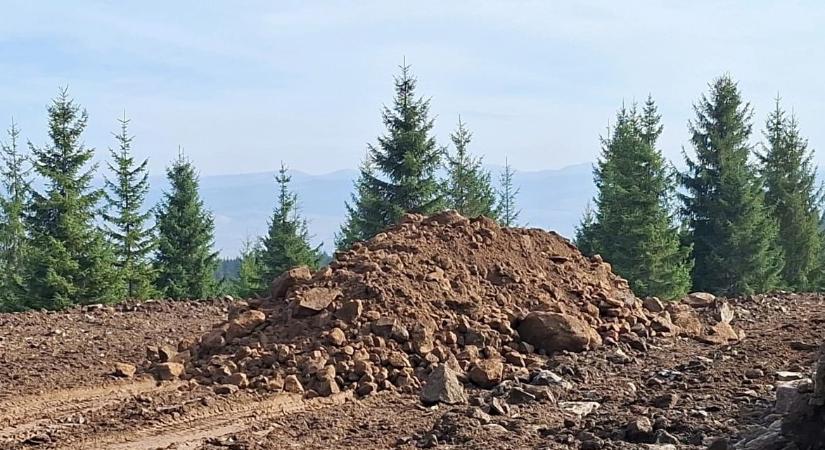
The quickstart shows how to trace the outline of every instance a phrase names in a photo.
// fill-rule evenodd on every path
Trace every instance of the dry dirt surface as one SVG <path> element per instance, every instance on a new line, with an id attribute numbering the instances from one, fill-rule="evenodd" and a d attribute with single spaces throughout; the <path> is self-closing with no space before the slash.
<path id="1" fill-rule="evenodd" d="M 427 406 L 416 395 L 385 391 L 357 400 L 350 390 L 328 397 L 306 399 L 297 394 L 241 391 L 232 395 L 217 395 L 209 388 L 182 381 L 157 383 L 151 377 L 114 380 L 105 375 L 109 361 L 129 360 L 115 356 L 102 361 L 99 347 L 82 345 L 75 357 L 80 362 L 62 370 L 42 347 L 17 347 L 16 362 L 23 358 L 34 367 L 48 368 L 43 377 L 50 384 L 40 384 L 20 362 L 14 365 L 20 373 L 18 385 L 11 381 L 8 368 L 3 367 L 3 396 L 0 402 L 0 448 L 155 449 L 384 448 L 656 448 L 706 448 L 719 438 L 729 438 L 729 447 L 755 429 L 767 428 L 772 420 L 778 371 L 809 373 L 825 318 L 825 298 L 813 295 L 780 295 L 730 301 L 740 317 L 733 321 L 743 328 L 748 337 L 731 345 L 706 344 L 685 336 L 653 339 L 646 351 L 627 351 L 629 359 L 619 358 L 610 346 L 584 353 L 556 355 L 547 364 L 571 384 L 553 400 L 512 404 L 504 401 L 503 413 L 471 405 L 491 391 L 470 388 L 468 404 Z M 169 305 L 138 312 L 106 313 L 113 315 L 139 314 L 148 325 L 131 328 L 132 339 L 117 340 L 118 348 L 107 347 L 108 352 L 131 354 L 138 363 L 146 343 L 163 342 L 173 333 L 184 337 L 223 317 L 220 304 Z M 67 334 L 87 325 L 75 319 L 58 318 L 82 313 L 70 312 L 57 314 L 31 313 L 15 317 L 14 325 L 26 330 L 49 330 L 43 324 L 61 323 Z M 648 418 L 656 441 L 679 442 L 673 447 L 635 442 L 641 439 L 628 437 L 628 424 L 640 418 Z M 575 401 L 599 403 L 597 409 L 584 417 L 564 410 L 561 405 Z M 3 343 L 7 345 L 16 333 L 3 327 Z M 105 318 L 112 325 L 125 319 Z M 55 348 L 61 348 L 56 340 L 47 341 Z"/>
<path id="2" fill-rule="evenodd" d="M 105 308 L 88 307 L 61 313 L 34 312 L 0 317 L 0 448 L 141 449 L 399 448 L 698 449 L 800 450 L 782 430 L 799 421 L 807 429 L 818 422 L 787 413 L 825 391 L 825 382 L 810 381 L 825 318 L 825 297 L 789 294 L 723 299 L 700 293 L 672 303 L 637 298 L 601 258 L 587 258 L 561 236 L 539 230 L 503 229 L 491 221 L 447 213 L 431 217 L 409 216 L 399 225 L 341 254 L 328 267 L 314 272 L 295 268 L 274 281 L 269 298 L 228 302 L 161 302 Z"/>

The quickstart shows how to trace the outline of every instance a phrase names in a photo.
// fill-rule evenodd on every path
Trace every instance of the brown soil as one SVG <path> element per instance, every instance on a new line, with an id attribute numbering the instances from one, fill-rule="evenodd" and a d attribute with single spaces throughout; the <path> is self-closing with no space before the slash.
<path id="1" fill-rule="evenodd" d="M 772 412 L 778 371 L 810 372 L 825 319 L 825 298 L 815 295 L 762 296 L 728 301 L 698 298 L 661 308 L 654 302 L 641 303 L 602 261 L 584 258 L 562 238 L 542 231 L 501 229 L 486 221 L 443 215 L 433 219 L 412 217 L 395 229 L 340 256 L 330 269 L 311 274 L 295 271 L 274 283 L 272 299 L 237 302 L 156 302 L 112 308 L 88 308 L 58 313 L 33 312 L 0 317 L 0 448 L 143 449 L 400 448 L 572 448 L 635 449 L 672 442 L 676 448 L 704 449 L 719 437 L 735 442 L 768 429 L 778 416 Z M 440 364 L 451 368 L 460 378 L 467 400 L 455 405 L 421 403 L 420 386 Z M 558 328 L 546 348 L 525 344 L 530 312 L 551 312 Z M 172 363 L 186 368 L 179 380 L 159 382 L 144 372 L 161 375 Z M 112 374 L 116 362 L 137 365 L 136 375 L 116 379 Z M 537 386 L 536 375 L 551 370 L 563 381 L 549 386 Z M 587 414 L 574 414 L 572 406 L 599 406 Z M 289 377 L 307 392 L 289 393 Z"/>

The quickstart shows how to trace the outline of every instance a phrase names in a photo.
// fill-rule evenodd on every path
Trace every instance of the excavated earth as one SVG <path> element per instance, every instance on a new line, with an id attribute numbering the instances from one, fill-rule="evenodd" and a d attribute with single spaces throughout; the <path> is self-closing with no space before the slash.
<path id="1" fill-rule="evenodd" d="M 166 301 L 79 309 L 58 313 L 38 312 L 0 315 L 0 448 L 147 449 L 390 448 L 488 448 L 659 449 L 792 448 L 777 431 L 788 402 L 788 384 L 811 376 L 825 321 L 825 297 L 812 294 L 778 294 L 726 300 L 699 294 L 671 304 L 636 297 L 602 260 L 584 258 L 566 239 L 538 230 L 502 229 L 491 222 L 446 214 L 430 218 L 410 216 L 401 225 L 340 255 L 329 267 L 313 274 L 299 268 L 275 280 L 270 298 L 241 301 L 181 302 Z"/>

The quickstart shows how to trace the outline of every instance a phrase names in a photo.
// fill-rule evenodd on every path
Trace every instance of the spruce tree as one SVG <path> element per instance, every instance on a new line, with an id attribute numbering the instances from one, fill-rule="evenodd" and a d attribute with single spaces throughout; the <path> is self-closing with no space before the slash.
<path id="1" fill-rule="evenodd" d="M 241 298 L 249 298 L 265 291 L 268 286 L 263 280 L 263 267 L 261 255 L 261 249 L 257 242 L 248 239 L 244 241 L 240 256 L 240 263 L 237 278 L 231 281 L 231 292 Z"/>
<path id="2" fill-rule="evenodd" d="M 629 109 L 623 107 L 618 111 L 616 123 L 609 137 L 603 140 L 602 154 L 594 172 L 594 179 L 598 192 L 596 199 L 596 211 L 591 223 L 582 225 L 585 230 L 579 238 L 589 246 L 588 251 L 599 254 L 612 265 L 615 272 L 627 279 L 636 294 L 642 296 L 656 296 L 668 299 L 676 298 L 686 294 L 690 287 L 689 249 L 681 246 L 679 232 L 674 222 L 669 205 L 675 190 L 675 180 L 655 142 L 663 131 L 654 101 L 649 97 L 641 114 L 634 106 Z"/>
<path id="3" fill-rule="evenodd" d="M 456 131 L 450 135 L 456 151 L 454 155 L 446 154 L 447 183 L 445 195 L 448 207 L 457 211 L 467 217 L 485 216 L 497 219 L 495 204 L 496 200 L 496 194 L 491 184 L 491 174 L 482 167 L 482 157 L 472 157 L 467 148 L 473 136 L 459 117 L 458 125 Z"/>
<path id="4" fill-rule="evenodd" d="M 0 184 L 4 193 L 0 198 L 0 267 L 2 271 L 0 278 L 0 311 L 16 311 L 24 308 L 25 294 L 24 276 L 28 251 L 28 239 L 25 220 L 26 208 L 31 193 L 30 166 L 27 156 L 21 152 L 18 145 L 20 131 L 13 121 L 8 131 L 8 141 L 0 144 L 2 166 L 0 166 Z"/>
<path id="5" fill-rule="evenodd" d="M 107 209 L 103 216 L 106 221 L 107 234 L 114 247 L 118 272 L 126 297 L 132 299 L 143 299 L 151 297 L 154 293 L 154 272 L 150 257 L 155 245 L 153 231 L 147 224 L 152 212 L 144 210 L 144 201 L 149 188 L 147 165 L 149 161 L 136 162 L 131 150 L 132 137 L 128 133 L 129 120 L 125 118 L 119 120 L 122 130 L 114 135 L 118 143 L 117 150 L 109 148 L 112 160 L 108 165 L 109 169 L 113 174 L 115 179 L 105 178 Z"/>
<path id="6" fill-rule="evenodd" d="M 574 242 L 580 252 L 586 256 L 591 257 L 599 253 L 599 246 L 596 240 L 598 233 L 598 224 L 596 220 L 596 215 L 591 203 L 588 202 L 586 206 L 580 223 L 575 229 Z"/>
<path id="7" fill-rule="evenodd" d="M 355 191 L 351 196 L 351 200 L 345 204 L 347 212 L 346 218 L 335 238 L 335 245 L 337 250 L 345 250 L 356 242 L 368 239 L 381 231 L 389 220 L 386 215 L 387 211 L 382 206 L 381 199 L 371 182 L 375 175 L 374 166 L 368 154 L 361 166 L 359 177 L 354 183 Z"/>
<path id="8" fill-rule="evenodd" d="M 194 167 L 181 153 L 178 158 L 167 170 L 167 175 L 170 185 L 169 191 L 165 192 L 156 212 L 157 248 L 154 261 L 157 289 L 166 296 L 178 299 L 189 298 L 205 298 L 215 293 L 217 286 L 215 275 L 217 267 L 217 252 L 213 252 L 214 238 L 214 217 L 204 206 L 199 194 L 199 180 Z"/>
<path id="9" fill-rule="evenodd" d="M 278 185 L 278 194 L 277 203 L 270 221 L 267 234 L 262 240 L 261 263 L 263 270 L 262 282 L 267 286 L 276 277 L 285 271 L 297 266 L 306 265 L 313 269 L 317 268 L 320 258 L 320 246 L 313 248 L 309 242 L 310 238 L 306 220 L 300 216 L 297 195 L 289 190 L 291 179 L 286 166 L 282 164 L 278 174 L 275 178 Z"/>
<path id="10" fill-rule="evenodd" d="M 436 174 L 440 166 L 443 149 L 438 146 L 432 134 L 433 120 L 429 118 L 429 100 L 416 96 L 416 79 L 412 76 L 409 65 L 401 65 L 401 75 L 395 77 L 395 95 L 392 106 L 383 108 L 382 117 L 386 130 L 385 134 L 377 138 L 377 145 L 368 144 L 368 161 L 362 169 L 356 185 L 356 196 L 348 207 L 351 212 L 337 239 L 339 245 L 370 238 L 379 231 L 398 222 L 404 213 L 430 214 L 443 210 L 444 204 L 442 193 L 443 187 Z M 367 198 L 360 198 L 366 192 Z"/>
<path id="11" fill-rule="evenodd" d="M 85 147 L 81 139 L 87 123 L 87 114 L 69 98 L 67 90 L 63 88 L 48 108 L 50 143 L 40 148 L 30 144 L 34 169 L 45 182 L 45 192 L 33 190 L 29 210 L 29 228 L 31 236 L 31 255 L 27 269 L 27 294 L 28 306 L 58 309 L 77 303 L 97 303 L 115 300 L 118 294 L 113 251 L 101 231 L 95 226 L 95 218 L 99 211 L 98 204 L 103 194 L 102 190 L 92 189 L 90 185 L 96 165 L 88 165 L 93 156 L 94 149 Z"/>
<path id="12" fill-rule="evenodd" d="M 720 294 L 733 295 L 767 291 L 776 286 L 783 266 L 781 251 L 776 247 L 777 225 L 765 204 L 763 187 L 758 178 L 756 169 L 749 163 L 752 109 L 749 104 L 743 102 L 738 86 L 730 76 L 723 76 L 711 83 L 709 94 L 703 95 L 694 107 L 696 118 L 690 122 L 691 142 L 695 152 L 695 160 L 685 154 L 688 170 L 681 176 L 686 193 L 680 195 L 688 222 L 695 263 L 692 275 L 693 289 Z"/>
<path id="13" fill-rule="evenodd" d="M 516 205 L 516 198 L 521 189 L 514 185 L 514 178 L 515 172 L 506 160 L 504 170 L 500 176 L 498 195 L 498 202 L 496 208 L 496 215 L 500 224 L 506 227 L 512 227 L 517 226 L 517 221 L 521 211 Z"/>
<path id="14" fill-rule="evenodd" d="M 785 263 L 782 273 L 782 287 L 802 291 L 811 289 L 815 271 L 820 271 L 819 254 L 822 250 L 822 238 L 819 224 L 821 213 L 821 193 L 816 181 L 816 170 L 812 163 L 812 152 L 808 150 L 807 140 L 801 137 L 797 120 L 793 115 L 787 116 L 781 107 L 779 98 L 777 98 L 774 111 L 769 115 L 764 133 L 767 143 L 759 157 L 761 164 L 760 170 L 766 190 L 766 202 L 779 226 L 778 241 L 783 251 Z"/>

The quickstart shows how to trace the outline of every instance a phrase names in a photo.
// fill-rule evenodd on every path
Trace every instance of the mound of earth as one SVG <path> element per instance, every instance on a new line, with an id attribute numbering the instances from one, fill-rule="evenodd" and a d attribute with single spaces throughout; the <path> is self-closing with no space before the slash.
<path id="1" fill-rule="evenodd" d="M 362 396 L 386 389 L 417 393 L 424 382 L 429 385 L 422 392 L 424 402 L 464 403 L 463 383 L 491 389 L 505 380 L 531 380 L 539 376 L 546 377 L 547 355 L 588 350 L 607 344 L 641 349 L 652 336 L 686 334 L 717 344 L 741 338 L 731 326 L 732 308 L 708 295 L 695 294 L 681 303 L 664 304 L 656 298 L 638 299 L 625 280 L 613 274 L 610 266 L 598 257 L 586 258 L 570 242 L 554 233 L 535 229 L 503 228 L 488 218 L 467 219 L 452 211 L 429 217 L 408 214 L 400 224 L 338 255 L 329 266 L 312 273 L 305 267 L 291 270 L 273 281 L 270 298 L 249 301 L 231 309 L 228 320 L 203 336 L 174 361 L 155 366 L 162 379 L 180 376 L 228 393 L 245 387 L 326 396 L 350 389 Z"/>

